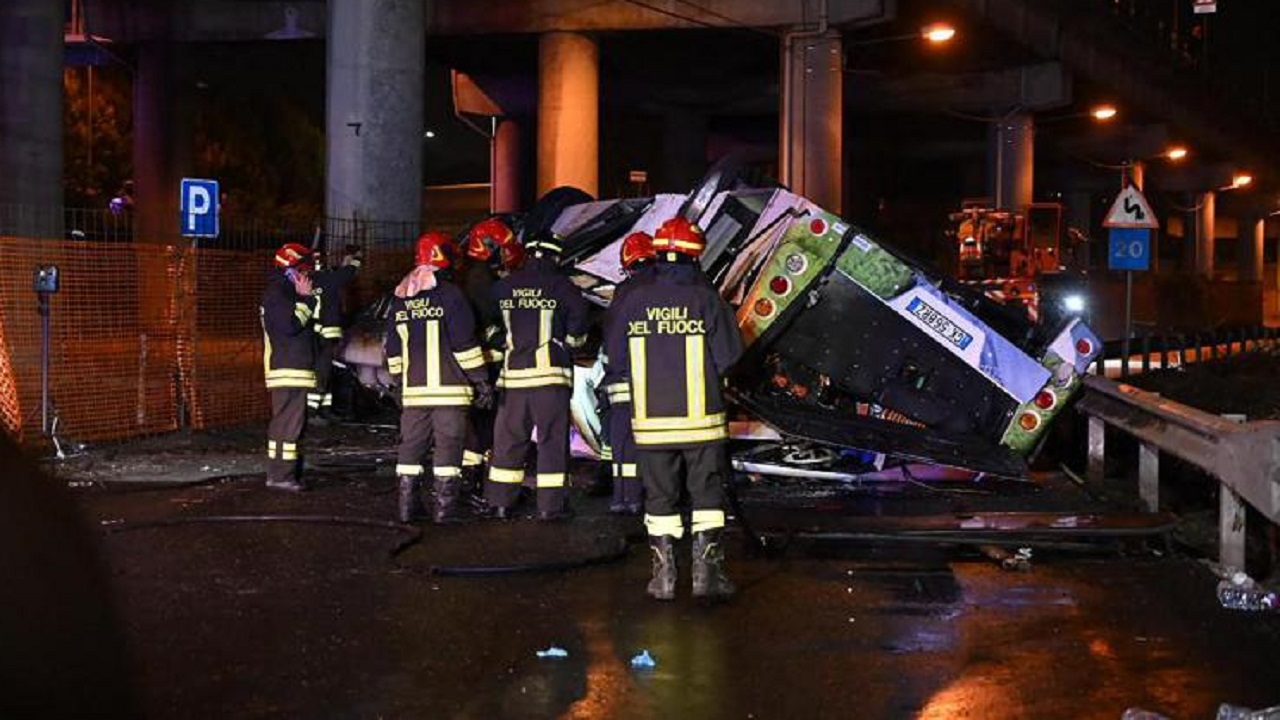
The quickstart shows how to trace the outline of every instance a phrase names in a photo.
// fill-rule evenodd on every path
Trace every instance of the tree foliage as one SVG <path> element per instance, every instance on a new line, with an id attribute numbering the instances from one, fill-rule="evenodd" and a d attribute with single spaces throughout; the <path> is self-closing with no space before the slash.
<path id="1" fill-rule="evenodd" d="M 65 68 L 64 73 L 64 202 L 68 207 L 105 208 L 110 199 L 132 174 L 131 137 L 132 112 L 131 107 L 131 88 L 127 71 L 114 66 Z"/>

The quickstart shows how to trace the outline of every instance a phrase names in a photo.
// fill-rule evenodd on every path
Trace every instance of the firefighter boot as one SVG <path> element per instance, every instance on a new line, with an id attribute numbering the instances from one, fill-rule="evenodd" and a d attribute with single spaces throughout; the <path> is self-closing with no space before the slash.
<path id="1" fill-rule="evenodd" d="M 419 478 L 411 475 L 399 475 L 397 514 L 399 522 L 408 524 L 425 513 L 425 509 L 418 491 L 419 483 Z"/>
<path id="2" fill-rule="evenodd" d="M 647 587 L 647 594 L 654 599 L 667 601 L 675 599 L 676 586 L 678 578 L 678 571 L 675 553 L 675 538 L 669 535 L 649 536 L 649 544 L 652 555 L 652 577 Z"/>
<path id="3" fill-rule="evenodd" d="M 462 478 L 461 497 L 471 508 L 476 517 L 483 517 L 491 514 L 491 508 L 484 496 L 484 479 L 486 472 L 484 465 L 466 466 L 462 470 Z"/>
<path id="4" fill-rule="evenodd" d="M 461 480 L 457 478 L 435 479 L 434 485 L 435 505 L 432 521 L 436 524 L 447 524 L 464 522 L 466 518 L 461 497 L 462 493 Z"/>
<path id="5" fill-rule="evenodd" d="M 723 599 L 735 594 L 736 589 L 725 573 L 724 564 L 724 552 L 721 540 L 721 529 L 716 529 L 694 533 L 692 541 L 692 590 L 694 598 Z"/>

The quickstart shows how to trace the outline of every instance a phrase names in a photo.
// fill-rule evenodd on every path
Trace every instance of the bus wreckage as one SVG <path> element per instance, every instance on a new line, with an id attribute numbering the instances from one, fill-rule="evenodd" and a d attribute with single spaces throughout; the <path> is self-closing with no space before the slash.
<path id="1" fill-rule="evenodd" d="M 729 379 L 734 465 L 757 473 L 848 480 L 875 469 L 886 459 L 942 465 L 1005 477 L 1024 477 L 1051 424 L 1078 391 L 1082 376 L 1102 347 L 1097 335 L 1079 318 L 1054 314 L 1037 324 L 998 305 L 976 291 L 909 260 L 881 240 L 787 189 L 744 187 L 731 172 L 716 169 L 693 194 L 599 201 L 571 187 L 551 191 L 527 214 L 503 217 L 525 238 L 549 231 L 564 241 L 563 266 L 587 298 L 604 309 L 622 275 L 617 251 L 625 235 L 639 230 L 652 234 L 662 222 L 678 213 L 702 227 L 708 244 L 701 265 L 735 311 L 746 352 Z M 589 452 L 600 449 L 600 432 L 594 389 L 602 372 L 598 364 L 578 367 L 572 404 L 575 426 Z M 366 385 L 387 387 L 391 377 L 377 363 L 381 324 L 373 323 L 364 334 L 356 331 L 343 356 Z"/>

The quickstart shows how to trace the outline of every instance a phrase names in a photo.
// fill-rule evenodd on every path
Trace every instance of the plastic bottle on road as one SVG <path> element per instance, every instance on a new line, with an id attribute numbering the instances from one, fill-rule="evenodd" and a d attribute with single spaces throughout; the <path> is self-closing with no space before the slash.
<path id="1" fill-rule="evenodd" d="M 1280 705 L 1258 710 L 1253 710 L 1243 707 L 1224 703 L 1219 706 L 1216 720 L 1280 720 Z"/>
<path id="2" fill-rule="evenodd" d="M 1167 716 L 1156 712 L 1150 711 L 1135 707 L 1126 710 L 1121 717 L 1121 720 L 1171 720 Z"/>
<path id="3" fill-rule="evenodd" d="M 1229 579 L 1223 579 L 1218 585 L 1217 592 L 1220 603 L 1224 608 L 1253 611 L 1280 610 L 1280 600 L 1275 592 L 1267 590 L 1259 586 L 1245 572 L 1234 572 Z"/>

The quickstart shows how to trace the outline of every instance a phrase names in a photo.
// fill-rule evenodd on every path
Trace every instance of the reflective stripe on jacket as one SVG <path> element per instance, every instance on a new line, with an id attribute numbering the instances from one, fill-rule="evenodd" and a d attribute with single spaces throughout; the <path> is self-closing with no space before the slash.
<path id="1" fill-rule="evenodd" d="M 470 404 L 473 396 L 472 384 L 485 379 L 483 354 L 475 339 L 475 321 L 469 304 L 456 285 L 440 280 L 435 287 L 408 298 L 395 298 L 390 310 L 384 343 L 390 372 L 401 380 L 403 406 L 408 407 L 465 406 Z"/>
<path id="2" fill-rule="evenodd" d="M 606 350 L 610 365 L 619 364 L 628 372 L 634 433 L 637 445 L 643 448 L 686 448 L 727 439 L 727 424 L 721 388 L 723 375 L 742 353 L 741 340 L 732 311 L 693 264 L 661 263 L 611 307 L 607 323 Z"/>
<path id="3" fill-rule="evenodd" d="M 494 284 L 493 296 L 501 314 L 501 331 L 505 331 L 505 355 L 498 383 L 499 387 L 515 389 L 560 385 L 572 386 L 572 363 L 569 349 L 581 346 L 586 341 L 588 306 L 578 290 L 560 271 L 553 261 L 545 258 L 531 258 L 522 268 Z"/>
<path id="4" fill-rule="evenodd" d="M 355 278 L 357 266 L 349 265 L 342 267 L 329 269 L 312 273 L 313 286 L 318 302 L 314 327 L 316 334 L 325 339 L 336 340 L 341 339 L 343 335 L 342 293 L 344 288 Z"/>
<path id="5" fill-rule="evenodd" d="M 314 367 L 314 338 L 310 330 L 317 303 L 316 298 L 300 296 L 282 271 L 274 270 L 269 277 L 260 308 L 260 315 L 264 336 L 264 373 L 266 388 L 313 388 L 316 382 Z"/>

